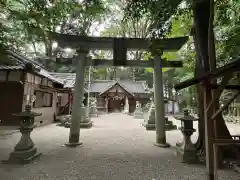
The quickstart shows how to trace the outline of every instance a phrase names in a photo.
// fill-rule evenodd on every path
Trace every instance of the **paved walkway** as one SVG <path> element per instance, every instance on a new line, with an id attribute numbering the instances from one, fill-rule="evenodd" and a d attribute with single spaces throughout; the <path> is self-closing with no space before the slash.
<path id="1" fill-rule="evenodd" d="M 205 167 L 181 164 L 178 159 L 174 156 L 174 149 L 165 149 L 153 146 L 155 139 L 155 131 L 147 131 L 141 126 L 142 120 L 121 114 L 113 114 L 109 115 L 104 115 L 93 119 L 95 125 L 90 129 L 85 129 L 81 130 L 81 139 L 84 143 L 83 147 L 71 148 L 61 146 L 68 140 L 69 129 L 59 127 L 54 124 L 35 129 L 32 136 L 38 148 L 43 154 L 39 159 L 31 164 L 22 166 L 18 165 L 8 165 L 0 164 L 0 180 L 154 180 L 205 180 Z M 18 132 L 14 134 L 0 137 L 0 159 L 7 159 L 9 153 L 18 140 L 20 135 Z M 236 173 L 230 171 L 220 172 L 220 180 L 239 180 L 240 178 Z M 180 137 L 180 132 L 176 130 L 167 133 L 168 142 L 175 144 Z"/>

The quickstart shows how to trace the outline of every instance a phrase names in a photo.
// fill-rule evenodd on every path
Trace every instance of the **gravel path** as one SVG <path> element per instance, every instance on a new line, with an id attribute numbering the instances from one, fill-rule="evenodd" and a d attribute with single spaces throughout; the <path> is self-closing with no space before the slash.
<path id="1" fill-rule="evenodd" d="M 35 129 L 32 136 L 36 145 L 43 154 L 38 160 L 30 164 L 22 166 L 18 165 L 8 165 L 0 164 L 0 180 L 116 180 L 182 180 L 205 180 L 205 167 L 201 166 L 190 166 L 179 163 L 179 161 L 174 155 L 174 149 L 165 149 L 153 146 L 155 139 L 155 131 L 146 131 L 140 124 L 144 121 L 122 114 L 113 114 L 109 115 L 104 115 L 93 119 L 95 125 L 90 129 L 81 129 L 81 139 L 84 143 L 83 147 L 71 148 L 61 146 L 68 140 L 69 129 L 57 126 L 53 124 Z M 20 137 L 19 133 L 0 137 L 0 159 L 7 159 L 9 153 Z M 239 175 L 230 171 L 220 172 L 220 180 L 240 180 Z M 175 144 L 180 138 L 180 133 L 178 130 L 167 132 L 167 139 L 171 144 Z"/>

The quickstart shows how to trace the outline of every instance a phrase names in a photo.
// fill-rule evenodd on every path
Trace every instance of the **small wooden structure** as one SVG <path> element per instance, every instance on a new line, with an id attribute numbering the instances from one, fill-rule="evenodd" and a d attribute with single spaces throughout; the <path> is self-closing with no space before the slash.
<path id="1" fill-rule="evenodd" d="M 136 101 L 139 101 L 143 105 L 150 101 L 150 92 L 145 81 L 118 80 L 93 80 L 90 85 L 89 93 L 90 97 L 96 97 L 97 103 L 97 108 L 98 112 L 102 113 L 118 111 L 122 111 L 125 104 L 126 98 L 128 98 L 129 108 L 129 113 L 134 113 L 136 105 Z M 68 114 L 72 106 L 72 98 L 74 91 L 74 87 L 76 75 L 75 73 L 51 73 L 51 75 L 57 78 L 62 80 L 64 83 L 64 88 L 70 89 L 64 93 L 58 94 L 59 100 L 59 106 L 61 110 L 58 112 L 61 114 Z M 84 97 L 85 97 L 84 102 L 85 106 L 87 103 L 88 89 L 88 85 L 85 86 Z"/>
<path id="2" fill-rule="evenodd" d="M 129 113 L 133 113 L 135 111 L 136 105 L 136 101 L 142 102 L 140 103 L 142 104 L 146 104 L 150 99 L 150 92 L 149 92 L 145 82 L 143 81 L 120 80 L 112 81 L 106 81 L 102 80 L 104 81 L 94 81 L 91 85 L 90 94 L 91 96 L 95 96 L 97 99 L 97 103 L 98 111 L 113 112 L 118 111 L 122 111 L 124 108 L 124 104 L 125 106 L 126 99 L 128 99 L 129 111 Z"/>
<path id="3" fill-rule="evenodd" d="M 13 113 L 17 114 L 23 111 L 25 106 L 31 98 L 35 97 L 35 100 L 33 104 L 32 103 L 34 112 L 42 113 L 42 116 L 36 117 L 35 125 L 45 124 L 53 122 L 58 112 L 57 99 L 57 93 L 59 90 L 63 90 L 63 83 L 55 77 L 51 76 L 47 70 L 43 68 L 35 62 L 20 54 L 12 51 L 7 51 L 7 55 L 9 59 L 12 63 L 11 65 L 0 65 L 0 118 L 1 122 L 0 125 L 6 125 L 4 126 L 12 125 L 14 126 L 19 125 L 20 121 L 17 117 L 12 115 Z"/>
<path id="4" fill-rule="evenodd" d="M 240 95 L 240 87 L 239 83 L 237 84 L 229 84 L 229 80 L 233 78 L 234 74 L 239 73 L 240 69 L 240 57 L 234 61 L 226 65 L 216 69 L 207 73 L 203 76 L 196 78 L 190 79 L 179 84 L 175 86 L 175 90 L 179 90 L 195 84 L 200 83 L 204 91 L 204 109 L 205 137 L 204 142 L 205 140 L 206 162 L 210 179 L 215 179 L 217 176 L 217 170 L 223 160 L 224 147 L 232 145 L 231 147 L 235 153 L 235 158 L 239 158 L 239 152 L 240 138 L 235 136 L 230 139 L 226 139 L 225 137 L 220 137 L 216 125 L 218 122 L 218 117 L 230 104 L 232 102 Z M 218 100 L 224 89 L 236 90 L 236 92 L 223 106 L 218 109 L 213 108 L 215 101 Z M 222 78 L 221 82 L 217 84 L 213 84 L 211 81 L 218 78 Z M 211 95 L 214 91 L 214 96 Z"/>

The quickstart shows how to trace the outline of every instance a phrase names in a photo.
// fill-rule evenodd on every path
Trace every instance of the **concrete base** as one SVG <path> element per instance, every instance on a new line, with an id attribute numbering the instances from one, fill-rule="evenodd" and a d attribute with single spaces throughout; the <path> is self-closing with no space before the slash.
<path id="1" fill-rule="evenodd" d="M 80 128 L 91 128 L 93 124 L 92 121 L 88 121 L 90 122 L 81 122 L 80 124 Z"/>
<path id="2" fill-rule="evenodd" d="M 41 153 L 37 153 L 37 148 L 34 147 L 28 150 L 19 151 L 15 151 L 11 153 L 9 159 L 1 162 L 4 162 L 2 163 L 9 164 L 26 164 L 31 162 L 42 155 Z"/>
<path id="3" fill-rule="evenodd" d="M 138 114 L 134 114 L 134 118 L 139 119 L 144 119 L 143 113 L 136 113 Z"/>
<path id="4" fill-rule="evenodd" d="M 176 155 L 181 158 L 181 162 L 183 163 L 190 164 L 200 164 L 200 162 L 196 151 L 192 150 L 193 151 L 184 151 L 181 147 L 177 147 L 176 150 Z"/>
<path id="5" fill-rule="evenodd" d="M 98 114 L 96 113 L 94 114 L 90 114 L 90 117 L 98 117 Z"/>
<path id="6" fill-rule="evenodd" d="M 167 148 L 171 147 L 170 146 L 170 144 L 166 143 L 155 143 L 154 145 L 158 147 Z"/>
<path id="7" fill-rule="evenodd" d="M 155 132 L 156 128 L 155 124 L 146 124 L 145 126 L 146 130 L 154 130 Z"/>
<path id="8" fill-rule="evenodd" d="M 177 129 L 177 126 L 171 123 L 170 124 L 166 124 L 165 127 L 166 127 L 166 131 L 175 130 Z"/>
<path id="9" fill-rule="evenodd" d="M 155 124 L 146 123 L 146 122 L 142 124 L 146 129 L 147 130 L 155 130 L 156 128 Z"/>
<path id="10" fill-rule="evenodd" d="M 83 142 L 71 143 L 70 144 L 69 142 L 64 145 L 67 147 L 75 147 L 83 145 Z"/>

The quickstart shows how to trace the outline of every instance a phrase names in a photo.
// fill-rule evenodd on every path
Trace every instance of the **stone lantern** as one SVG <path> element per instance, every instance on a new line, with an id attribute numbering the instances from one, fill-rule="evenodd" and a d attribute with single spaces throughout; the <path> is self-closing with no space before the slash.
<path id="1" fill-rule="evenodd" d="M 18 114 L 14 114 L 14 115 L 19 117 L 21 121 L 20 122 L 20 131 L 22 135 L 20 140 L 15 147 L 13 152 L 11 153 L 9 159 L 4 163 L 13 163 L 22 164 L 27 163 L 31 161 L 37 157 L 41 155 L 41 153 L 37 153 L 37 149 L 30 136 L 31 133 L 34 127 L 34 120 L 35 116 L 40 116 L 43 114 L 41 113 L 36 113 L 31 111 L 31 105 L 26 105 L 25 107 L 25 111 Z"/>
<path id="2" fill-rule="evenodd" d="M 198 163 L 198 158 L 196 150 L 191 140 L 191 135 L 196 131 L 193 127 L 193 122 L 198 120 L 196 118 L 190 115 L 188 110 L 184 110 L 184 115 L 181 115 L 175 116 L 176 119 L 181 121 L 181 127 L 178 129 L 182 132 L 183 136 L 184 137 L 182 142 L 176 144 L 178 148 L 177 149 L 177 154 L 181 156 L 183 164 L 184 163 L 192 164 L 194 163 Z"/>
<path id="3" fill-rule="evenodd" d="M 155 124 L 155 104 L 153 98 L 151 98 L 151 103 L 150 108 L 148 112 L 147 119 L 144 119 L 144 121 L 143 125 L 146 129 L 147 130 L 155 130 L 156 125 Z"/>
<path id="4" fill-rule="evenodd" d="M 134 117 L 139 119 L 143 119 L 144 117 L 143 118 L 143 113 L 141 105 L 138 100 L 136 103 L 136 108 L 134 113 Z"/>
<path id="5" fill-rule="evenodd" d="M 174 130 L 177 129 L 177 126 L 173 124 L 173 122 L 169 120 L 167 116 L 163 117 L 165 118 L 165 125 L 166 131 Z M 165 110 L 165 114 L 168 114 L 168 100 L 165 99 L 164 102 Z"/>
<path id="6" fill-rule="evenodd" d="M 95 97 L 91 102 L 90 107 L 90 112 L 89 113 L 90 117 L 97 117 L 98 116 L 97 105 L 97 101 Z"/>
<path id="7" fill-rule="evenodd" d="M 86 108 L 82 102 L 81 111 L 81 115 L 80 124 L 80 128 L 91 128 L 93 123 L 92 122 L 89 116 L 88 110 Z"/>

